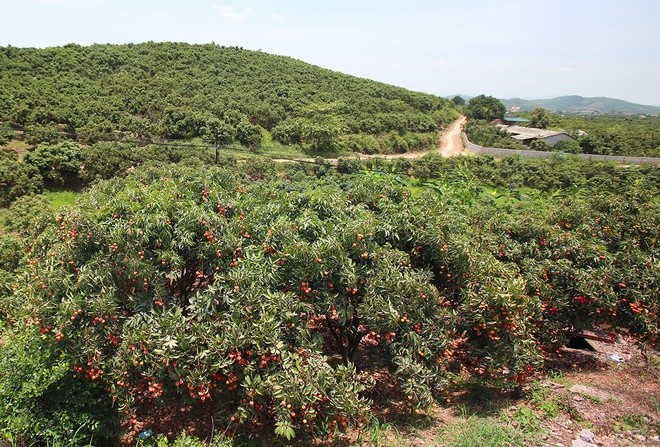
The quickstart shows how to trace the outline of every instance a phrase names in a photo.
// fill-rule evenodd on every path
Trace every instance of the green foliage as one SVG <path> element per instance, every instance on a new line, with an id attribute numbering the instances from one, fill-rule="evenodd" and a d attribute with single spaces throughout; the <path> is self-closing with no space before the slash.
<path id="1" fill-rule="evenodd" d="M 184 160 L 182 151 L 99 144 L 94 150 L 128 156 L 141 150 L 150 165 L 126 170 L 125 177 L 98 182 L 71 207 L 59 212 L 55 221 L 40 217 L 43 199 L 21 199 L 7 211 L 20 233 L 0 237 L 2 323 L 0 406 L 6 426 L 26 440 L 70 436 L 79 426 L 83 437 L 104 431 L 114 437 L 116 416 L 128 425 L 137 407 L 177 402 L 193 407 L 209 400 L 219 407 L 215 422 L 224 427 L 270 421 L 277 436 L 295 440 L 318 430 L 331 433 L 369 414 L 370 369 L 388 369 L 411 408 L 426 408 L 459 370 L 474 383 L 507 389 L 523 385 L 572 331 L 603 324 L 624 329 L 656 346 L 658 341 L 657 251 L 660 223 L 657 166 L 621 167 L 557 157 L 548 160 L 425 157 L 418 161 L 400 161 L 339 159 L 336 171 L 329 163 L 280 165 L 256 156 L 245 165 L 228 159 L 226 168 L 174 167 L 171 162 Z M 442 442 L 498 445 L 504 435 L 523 446 L 540 422 L 535 412 L 521 409 L 514 417 L 521 430 L 487 424 L 476 433 L 473 427 Z M 558 405 L 534 407 L 548 418 L 558 411 Z M 416 182 L 391 172 L 409 172 L 428 181 Z M 227 113 L 222 119 L 240 124 L 241 114 Z M 25 431 L 31 417 L 40 434 Z M 58 404 L 42 409 L 42 401 L 57 398 Z M 96 172 L 111 175 L 101 164 Z"/>
<path id="2" fill-rule="evenodd" d="M 529 149 L 540 151 L 548 151 L 552 149 L 550 145 L 546 142 L 540 139 L 535 139 L 537 140 L 532 141 L 529 146 Z"/>
<path id="3" fill-rule="evenodd" d="M 53 214 L 49 202 L 44 195 L 30 195 L 20 197 L 11 204 L 4 216 L 4 220 L 3 225 L 10 230 L 26 236 L 35 236 L 41 233 L 53 220 Z"/>
<path id="4" fill-rule="evenodd" d="M 0 157 L 0 205 L 5 206 L 18 197 L 29 194 L 39 193 L 43 187 L 43 180 L 37 168 L 31 165 L 19 161 L 14 157 L 5 152 Z"/>
<path id="5" fill-rule="evenodd" d="M 539 108 L 527 116 L 530 120 L 530 127 L 551 128 L 569 133 L 576 141 L 563 141 L 550 148 L 541 141 L 534 141 L 530 146 L 533 150 L 558 151 L 569 153 L 578 153 L 611 155 L 660 157 L 660 118 L 656 117 L 614 116 L 605 116 L 585 117 L 574 115 L 562 115 L 550 113 L 543 109 Z M 505 133 L 492 126 L 488 126 L 485 122 L 470 120 L 465 128 L 468 137 L 473 143 L 489 147 L 500 147 L 524 150 L 525 146 L 511 138 Z"/>
<path id="6" fill-rule="evenodd" d="M 641 156 L 660 157 L 660 118 L 651 116 L 647 117 L 607 115 L 595 116 L 548 114 L 549 122 L 548 126 L 554 129 L 567 131 L 578 141 L 580 148 L 579 152 L 591 154 Z M 564 152 L 573 152 L 574 146 Z"/>
<path id="7" fill-rule="evenodd" d="M 246 120 L 242 120 L 237 126 L 237 134 L 236 138 L 239 143 L 246 147 L 251 148 L 255 148 L 261 145 L 262 140 L 263 136 L 262 131 L 260 126 L 252 124 Z"/>
<path id="8" fill-rule="evenodd" d="M 345 138 L 344 143 L 352 152 L 356 152 L 364 154 L 374 154 L 382 151 L 381 145 L 378 139 L 372 135 L 360 134 L 355 135 L 349 135 Z"/>
<path id="9" fill-rule="evenodd" d="M 65 206 L 72 205 L 75 201 L 76 197 L 81 193 L 75 190 L 59 189 L 52 189 L 44 192 L 44 196 L 45 195 L 49 203 L 50 207 L 56 210 Z"/>
<path id="10" fill-rule="evenodd" d="M 560 118 L 558 124 L 576 134 L 581 145 L 591 153 L 610 155 L 622 155 L 660 157 L 660 117 L 643 118 L 634 116 L 630 117 L 609 116 L 593 117 L 587 117 L 565 116 Z M 578 134 L 580 130 L 587 134 Z"/>
<path id="11" fill-rule="evenodd" d="M 472 143 L 486 147 L 492 147 L 518 149 L 527 149 L 522 143 L 511 138 L 511 136 L 504 130 L 489 124 L 485 121 L 471 120 L 465 125 L 465 131 L 468 138 Z"/>
<path id="12" fill-rule="evenodd" d="M 11 127 L 4 123 L 0 123 L 0 146 L 2 146 L 6 144 L 14 138 L 15 134 Z"/>
<path id="13" fill-rule="evenodd" d="M 574 154 L 582 152 L 582 149 L 577 141 L 568 140 L 564 140 L 559 142 L 549 149 L 551 150 Z"/>
<path id="14" fill-rule="evenodd" d="M 55 344 L 49 341 L 44 341 L 44 335 L 51 331 L 37 320 L 28 320 L 25 324 L 21 322 L 16 331 L 6 331 L 2 332 L 3 342 L 0 347 L 0 428 L 17 438 L 37 442 L 65 441 L 77 445 L 95 435 L 96 439 L 111 439 L 117 428 L 113 426 L 114 418 L 108 402 L 102 396 L 102 390 L 88 383 L 72 378 L 70 365 L 67 358 Z"/>
<path id="15" fill-rule="evenodd" d="M 550 125 L 551 121 L 551 117 L 549 113 L 543 108 L 539 107 L 534 109 L 531 113 L 529 127 L 545 129 Z"/>
<path id="16" fill-rule="evenodd" d="M 362 171 L 364 167 L 359 159 L 343 158 L 339 158 L 337 164 L 337 172 L 347 174 L 352 173 L 356 173 Z"/>
<path id="17" fill-rule="evenodd" d="M 467 105 L 466 111 L 466 115 L 470 118 L 477 120 L 484 120 L 489 121 L 498 118 L 502 118 L 506 112 L 504 105 L 495 97 L 483 95 L 481 95 L 471 98 Z"/>
<path id="18" fill-rule="evenodd" d="M 236 136 L 236 129 L 229 124 L 217 118 L 212 118 L 207 121 L 203 129 L 203 136 L 206 141 L 214 145 L 227 145 L 233 142 Z"/>
<path id="19" fill-rule="evenodd" d="M 424 232 L 434 241 L 444 241 L 437 218 L 422 217 L 420 207 L 401 203 L 402 190 L 369 181 L 350 186 L 360 194 L 348 201 L 341 188 L 291 184 L 286 190 L 260 183 L 249 185 L 225 171 L 209 171 L 201 175 L 181 169 L 164 175 L 163 170 L 143 170 L 139 177 L 100 185 L 82 199 L 80 208 L 61 215 L 56 231 L 61 242 L 51 246 L 34 274 L 45 286 L 25 289 L 32 303 L 48 300 L 52 305 L 35 311 L 65 337 L 75 370 L 92 381 L 101 380 L 111 387 L 113 396 L 128 405 L 135 399 L 175 394 L 187 389 L 192 398 L 204 400 L 222 392 L 236 403 L 233 410 L 239 420 L 246 420 L 264 412 L 274 415 L 285 437 L 306 424 L 295 413 L 315 421 L 318 415 L 360 416 L 367 408 L 359 394 L 365 387 L 351 363 L 363 342 L 391 360 L 412 403 L 430 404 L 433 391 L 444 383 L 434 353 L 443 351 L 450 329 L 443 322 L 446 311 L 438 305 L 437 294 L 424 270 L 412 267 L 405 253 L 391 246 L 412 243 L 400 231 Z M 346 366 L 331 368 L 325 355 L 338 353 Z M 70 273 L 69 279 L 43 273 L 59 265 Z M 383 234 L 376 233 L 395 213 L 401 217 Z M 325 336 L 333 340 L 330 351 L 323 349 Z M 417 228 L 410 227 L 410 219 L 426 224 Z M 370 212 L 363 202 L 380 204 Z M 284 403 L 286 410 L 271 406 L 273 401 Z M 255 405 L 246 406 L 240 398 L 250 398 Z"/>
<path id="20" fill-rule="evenodd" d="M 289 58 L 233 47 L 148 42 L 144 44 L 75 46 L 43 49 L 0 47 L 0 91 L 13 93 L 1 97 L 0 121 L 25 127 L 27 140 L 32 144 L 58 142 L 67 137 L 89 144 L 110 140 L 206 137 L 210 142 L 223 144 L 236 141 L 249 148 L 258 147 L 263 130 L 272 132 L 276 141 L 299 144 L 316 153 L 336 151 L 341 137 L 354 134 L 378 136 L 391 132 L 434 133 L 449 117 L 457 115 L 451 101 L 432 95 L 415 92 L 323 69 Z M 229 127 L 218 129 L 218 120 Z"/>
<path id="21" fill-rule="evenodd" d="M 24 140 L 31 145 L 36 145 L 41 143 L 50 144 L 55 144 L 66 139 L 66 136 L 62 133 L 62 129 L 58 125 L 51 123 L 36 123 L 25 126 L 24 131 Z"/>
<path id="22" fill-rule="evenodd" d="M 82 152 L 82 168 L 80 176 L 84 182 L 90 183 L 96 180 L 107 179 L 117 176 L 125 175 L 129 168 L 137 165 L 141 162 L 136 156 L 136 149 L 132 145 L 126 144 L 105 142 L 84 148 Z"/>
<path id="23" fill-rule="evenodd" d="M 452 102 L 456 105 L 465 105 L 465 101 L 462 97 L 457 95 L 453 99 L 452 97 Z"/>
<path id="24" fill-rule="evenodd" d="M 457 424 L 448 426 L 440 439 L 441 444 L 451 447 L 471 447 L 475 446 L 494 447 L 521 447 L 529 445 L 530 439 L 520 431 L 494 418 L 483 418 L 475 416 L 471 416 Z"/>
<path id="25" fill-rule="evenodd" d="M 517 427 L 525 433 L 537 433 L 541 428 L 541 420 L 535 413 L 532 409 L 527 406 L 523 405 L 516 410 L 513 416 L 513 420 L 517 423 Z"/>
<path id="26" fill-rule="evenodd" d="M 631 431 L 642 434 L 647 436 L 651 433 L 656 432 L 660 428 L 660 424 L 650 415 L 637 413 L 630 413 L 618 417 L 614 423 L 615 430 L 624 431 Z"/>
<path id="27" fill-rule="evenodd" d="M 144 147 L 139 147 L 131 143 L 103 142 L 83 148 L 82 153 L 83 160 L 80 176 L 81 180 L 86 183 L 92 183 L 96 181 L 125 175 L 138 166 L 145 164 L 167 165 L 173 163 L 179 163 L 190 166 L 199 165 L 211 165 L 214 161 L 213 154 L 208 147 L 191 144 L 178 144 L 173 146 L 159 145 L 152 145 Z"/>
<path id="28" fill-rule="evenodd" d="M 36 167 L 46 183 L 61 185 L 74 183 L 78 181 L 82 158 L 81 148 L 72 142 L 64 142 L 54 145 L 40 145 L 34 150 L 25 154 L 24 161 L 26 165 Z"/>
<path id="29" fill-rule="evenodd" d="M 22 266 L 25 259 L 24 246 L 20 238 L 13 234 L 6 233 L 0 230 L 0 300 L 4 300 L 5 297 L 11 294 L 13 284 L 16 279 L 16 271 Z M 2 335 L 2 329 L 6 312 L 0 309 L 0 338 Z"/>
<path id="30" fill-rule="evenodd" d="M 211 442 L 207 443 L 185 433 L 181 433 L 175 440 L 171 442 L 163 435 L 157 435 L 155 438 L 144 441 L 140 440 L 137 445 L 139 447 L 169 447 L 167 446 L 176 447 L 231 447 L 236 445 L 230 437 L 220 436 L 216 436 Z M 240 446 L 242 444 L 236 444 Z"/>

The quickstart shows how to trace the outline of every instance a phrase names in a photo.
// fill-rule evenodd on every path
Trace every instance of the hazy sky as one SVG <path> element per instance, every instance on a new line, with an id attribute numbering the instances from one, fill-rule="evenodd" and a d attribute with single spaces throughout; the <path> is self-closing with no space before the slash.
<path id="1" fill-rule="evenodd" d="M 151 41 L 174 41 L 231 45 L 294 57 L 320 66 L 417 90 L 442 95 L 461 93 L 473 95 L 483 93 L 500 97 L 547 98 L 562 95 L 607 96 L 660 107 L 660 0 L 377 0 L 269 0 L 0 0 L 0 45 L 47 47 L 66 44 L 119 43 Z"/>

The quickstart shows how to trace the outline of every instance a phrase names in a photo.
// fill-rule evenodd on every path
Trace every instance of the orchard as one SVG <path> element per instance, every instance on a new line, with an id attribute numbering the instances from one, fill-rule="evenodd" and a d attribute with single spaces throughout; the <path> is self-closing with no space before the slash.
<path id="1" fill-rule="evenodd" d="M 416 191 L 394 174 L 367 175 L 285 168 L 254 172 L 254 168 L 191 168 L 163 166 L 139 168 L 129 175 L 96 184 L 72 207 L 56 213 L 40 234 L 27 233 L 2 241 L 3 253 L 23 247 L 24 261 L 13 265 L 2 300 L 3 329 L 0 420 L 18 434 L 31 432 L 36 440 L 54 434 L 67 438 L 82 426 L 85 435 L 103 434 L 110 440 L 137 424 L 137 409 L 145 405 L 210 405 L 222 426 L 261 423 L 285 440 L 360 423 L 370 417 L 369 391 L 374 387 L 373 371 L 389 370 L 411 410 L 428 408 L 459 375 L 503 390 L 520 389 L 574 331 L 601 325 L 634 333 L 651 345 L 658 342 L 658 202 L 637 183 L 626 189 L 626 205 L 609 195 L 579 199 L 568 209 L 568 199 L 482 200 L 485 186 L 462 175 L 463 187 L 450 175 L 446 184 Z"/>

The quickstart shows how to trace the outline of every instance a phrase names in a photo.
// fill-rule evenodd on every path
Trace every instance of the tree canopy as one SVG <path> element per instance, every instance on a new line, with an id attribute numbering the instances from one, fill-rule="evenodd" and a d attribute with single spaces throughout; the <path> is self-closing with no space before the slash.
<path id="1" fill-rule="evenodd" d="M 545 129 L 550 125 L 551 117 L 547 110 L 543 109 L 545 108 L 538 107 L 531 112 L 530 121 L 530 127 Z"/>
<path id="2" fill-rule="evenodd" d="M 367 134 L 379 138 L 378 151 L 393 151 L 387 142 L 391 134 L 399 134 L 407 139 L 406 149 L 414 149 L 410 135 L 425 135 L 437 132 L 438 127 L 458 118 L 458 113 L 450 100 L 324 69 L 291 58 L 233 47 L 150 42 L 141 44 L 80 46 L 74 45 L 47 49 L 0 47 L 0 122 L 25 128 L 25 138 L 34 144 L 71 138 L 84 143 L 132 138 L 191 138 L 202 136 L 213 142 L 235 141 L 248 146 L 259 145 L 263 132 L 271 132 L 284 143 L 292 139 L 312 150 L 323 150 L 341 145 L 354 150 L 350 136 Z M 0 134 L 0 141 L 7 140 L 4 129 Z"/>
<path id="3" fill-rule="evenodd" d="M 475 119 L 490 120 L 503 117 L 506 112 L 505 106 L 496 98 L 482 94 L 473 98 L 471 98 L 467 105 L 466 113 L 468 117 Z"/>

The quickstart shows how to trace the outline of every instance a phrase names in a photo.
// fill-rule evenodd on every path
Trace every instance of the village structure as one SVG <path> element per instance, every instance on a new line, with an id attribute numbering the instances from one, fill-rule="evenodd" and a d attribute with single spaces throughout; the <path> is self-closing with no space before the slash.
<path id="1" fill-rule="evenodd" d="M 529 120 L 511 115 L 505 115 L 503 118 L 494 120 L 490 123 L 502 129 L 511 135 L 512 138 L 521 142 L 526 145 L 530 145 L 533 141 L 538 140 L 542 141 L 551 147 L 562 141 L 575 141 L 575 139 L 565 132 L 529 127 L 524 127 L 523 124 L 529 123 Z"/>

